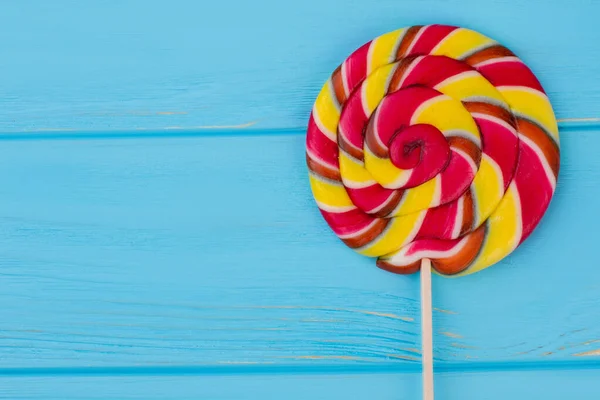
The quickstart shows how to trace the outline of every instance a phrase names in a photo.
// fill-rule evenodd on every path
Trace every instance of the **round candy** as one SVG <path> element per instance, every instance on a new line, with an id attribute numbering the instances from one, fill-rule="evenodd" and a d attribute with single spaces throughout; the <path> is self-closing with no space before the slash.
<path id="1" fill-rule="evenodd" d="M 410 27 L 387 33 L 360 47 L 335 70 L 320 92 L 312 110 L 307 130 L 306 153 L 312 192 L 325 221 L 344 243 L 363 255 L 377 258 L 378 267 L 397 273 L 418 272 L 422 258 L 430 259 L 435 270 L 444 275 L 470 274 L 494 264 L 509 254 L 528 237 L 545 213 L 555 189 L 559 170 L 559 137 L 557 124 L 550 102 L 538 80 L 526 65 L 509 50 L 491 39 L 469 29 L 440 25 Z"/>

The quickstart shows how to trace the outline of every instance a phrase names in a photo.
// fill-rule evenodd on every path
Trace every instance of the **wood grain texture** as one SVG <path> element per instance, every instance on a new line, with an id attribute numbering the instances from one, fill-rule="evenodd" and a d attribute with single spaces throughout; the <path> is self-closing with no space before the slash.
<path id="1" fill-rule="evenodd" d="M 137 399 L 158 400 L 175 399 L 241 399 L 283 398 L 293 400 L 314 399 L 318 400 L 343 399 L 415 400 L 421 397 L 420 376 L 416 373 L 380 373 L 376 374 L 275 375 L 229 376 L 136 376 L 81 377 L 46 377 L 0 378 L 0 397 L 17 400 L 34 399 L 56 400 Z M 441 373 L 436 375 L 436 391 L 443 394 L 443 400 L 481 400 L 539 398 L 554 400 L 573 398 L 580 400 L 597 400 L 597 395 L 594 388 L 597 384 L 598 370 L 543 371 L 520 371 Z"/>
<path id="2" fill-rule="evenodd" d="M 232 0 L 220 1 L 172 0 L 111 0 L 99 2 L 22 0 L 0 4 L 1 92 L 0 131 L 73 129 L 78 130 L 193 128 L 222 126 L 231 127 L 285 128 L 304 126 L 317 93 L 332 71 L 356 48 L 380 34 L 405 26 L 431 23 L 454 24 L 478 30 L 512 49 L 533 69 L 548 92 L 559 118 L 598 117 L 600 58 L 600 32 L 597 28 L 600 3 L 595 0 L 533 0 L 526 2 L 491 0 L 484 3 L 476 0 L 384 0 L 368 1 L 312 0 L 289 2 L 274 0 Z"/>
<path id="3" fill-rule="evenodd" d="M 2 136 L 0 167 L 0 264 L 1 365 L 5 368 L 176 365 L 369 365 L 374 364 L 420 365 L 419 276 L 398 276 L 375 268 L 374 260 L 355 254 L 333 236 L 314 205 L 307 182 L 302 133 L 278 136 L 111 139 L 61 139 L 35 140 L 17 135 Z M 563 162 L 557 193 L 540 226 L 521 248 L 497 266 L 459 280 L 433 276 L 434 337 L 436 365 L 459 362 L 505 362 L 567 360 L 588 360 L 600 346 L 600 273 L 592 256 L 588 263 L 573 263 L 576 254 L 590 254 L 596 243 L 593 233 L 600 222 L 596 207 L 600 161 L 595 155 L 600 139 L 598 130 L 577 130 L 562 134 Z"/>

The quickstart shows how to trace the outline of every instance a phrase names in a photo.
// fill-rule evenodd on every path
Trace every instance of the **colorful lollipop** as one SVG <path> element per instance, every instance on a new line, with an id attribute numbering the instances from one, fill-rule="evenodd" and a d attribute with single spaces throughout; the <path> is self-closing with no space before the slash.
<path id="1" fill-rule="evenodd" d="M 509 50 L 491 39 L 471 30 L 443 25 L 409 27 L 385 34 L 361 46 L 336 69 L 317 97 L 308 124 L 306 150 L 312 192 L 325 221 L 345 244 L 363 255 L 377 258 L 377 266 L 392 272 L 406 274 L 421 270 L 424 380 L 426 398 L 432 398 L 430 267 L 446 277 L 470 274 L 495 264 L 509 254 L 529 236 L 544 214 L 555 190 L 559 168 L 559 134 L 552 107 L 540 83 L 527 66 Z"/>

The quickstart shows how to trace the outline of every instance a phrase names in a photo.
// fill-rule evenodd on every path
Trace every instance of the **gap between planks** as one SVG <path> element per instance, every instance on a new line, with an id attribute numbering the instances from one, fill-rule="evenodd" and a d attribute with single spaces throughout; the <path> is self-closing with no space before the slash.
<path id="1" fill-rule="evenodd" d="M 82 130 L 53 128 L 21 131 L 0 131 L 0 141 L 58 140 L 82 140 L 105 139 L 127 139 L 170 138 L 223 137 L 248 136 L 283 136 L 306 135 L 306 127 L 276 128 L 266 128 L 262 129 L 256 126 L 256 120 L 248 123 L 238 125 L 222 126 L 176 127 L 166 127 L 162 129 L 146 129 L 142 128 L 127 130 Z M 566 118 L 557 120 L 560 133 L 576 131 L 600 129 L 600 118 Z"/>
<path id="2" fill-rule="evenodd" d="M 56 367 L 40 368 L 30 367 L 8 368 L 0 368 L 0 377 L 65 376 L 172 376 L 191 375 L 195 376 L 210 375 L 276 375 L 289 374 L 302 375 L 325 374 L 362 374 L 421 373 L 421 363 L 408 363 L 402 364 L 390 363 L 344 365 L 330 364 L 326 365 L 310 364 L 287 365 L 262 363 L 262 364 L 200 365 L 144 366 L 70 367 Z M 557 361 L 553 362 L 541 361 L 513 362 L 472 362 L 436 363 L 434 369 L 436 373 L 448 373 L 506 371 L 579 370 L 600 370 L 600 360 Z"/>

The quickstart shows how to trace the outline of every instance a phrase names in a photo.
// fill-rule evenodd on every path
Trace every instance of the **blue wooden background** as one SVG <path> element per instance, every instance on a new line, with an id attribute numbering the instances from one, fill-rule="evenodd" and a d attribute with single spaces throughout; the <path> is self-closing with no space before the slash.
<path id="1" fill-rule="evenodd" d="M 413 24 L 441 23 L 465 26 L 491 36 L 516 52 L 535 72 L 546 89 L 561 122 L 562 166 L 556 195 L 538 230 L 512 255 L 493 268 L 457 280 L 434 276 L 436 391 L 440 399 L 597 399 L 600 359 L 600 270 L 595 252 L 600 215 L 597 209 L 600 180 L 600 30 L 597 23 L 600 1 L 498 0 L 352 0 L 106 1 L 24 0 L 0 3 L 0 384 L 0 398 L 20 399 L 39 398 L 252 399 L 256 398 L 317 399 L 415 399 L 420 397 L 419 277 L 396 276 L 375 268 L 374 261 L 355 254 L 336 239 L 321 218 L 311 196 L 304 159 L 304 128 L 313 102 L 324 80 L 351 51 L 381 33 Z"/>

